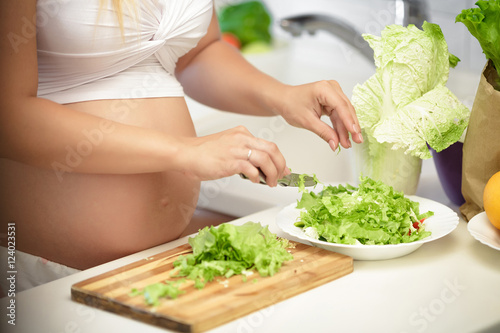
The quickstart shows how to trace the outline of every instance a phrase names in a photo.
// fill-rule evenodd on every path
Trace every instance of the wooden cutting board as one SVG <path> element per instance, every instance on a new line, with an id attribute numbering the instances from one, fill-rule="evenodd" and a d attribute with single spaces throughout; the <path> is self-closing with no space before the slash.
<path id="1" fill-rule="evenodd" d="M 288 250 L 295 256 L 292 261 L 286 262 L 278 273 L 271 277 L 261 277 L 258 273 L 248 276 L 245 283 L 241 275 L 228 278 L 217 278 L 200 290 L 196 289 L 189 280 L 180 287 L 187 292 L 174 299 L 163 299 L 158 307 L 147 306 L 143 295 L 129 296 L 133 287 L 140 290 L 150 284 L 171 279 L 170 274 L 173 269 L 173 263 L 179 255 L 191 252 L 191 247 L 187 244 L 77 283 L 71 287 L 72 300 L 155 325 L 182 332 L 203 332 L 326 283 L 353 272 L 353 261 L 351 257 L 302 244 L 290 242 L 296 246 Z"/>

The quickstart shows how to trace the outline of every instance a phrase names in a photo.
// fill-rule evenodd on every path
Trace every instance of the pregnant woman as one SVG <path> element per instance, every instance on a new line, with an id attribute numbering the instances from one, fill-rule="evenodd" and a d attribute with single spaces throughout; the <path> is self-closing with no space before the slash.
<path id="1" fill-rule="evenodd" d="M 188 225 L 195 209 L 201 181 L 220 178 L 242 173 L 258 183 L 258 167 L 264 172 L 270 185 L 275 187 L 277 179 L 289 173 L 285 160 L 275 144 L 255 137 L 242 126 L 204 137 L 197 137 L 184 98 L 185 94 L 202 103 L 221 110 L 254 115 L 282 115 L 289 124 L 311 130 L 320 136 L 335 150 L 339 144 L 346 148 L 350 147 L 349 132 L 354 142 L 361 143 L 362 139 L 354 109 L 336 81 L 324 81 L 298 86 L 285 85 L 255 69 L 231 46 L 220 40 L 220 30 L 211 0 L 83 0 L 7 0 L 0 4 L 0 207 L 1 261 L 6 264 L 8 255 L 7 228 L 14 223 L 18 291 L 176 239 Z M 330 117 L 333 128 L 320 120 L 322 114 Z"/>

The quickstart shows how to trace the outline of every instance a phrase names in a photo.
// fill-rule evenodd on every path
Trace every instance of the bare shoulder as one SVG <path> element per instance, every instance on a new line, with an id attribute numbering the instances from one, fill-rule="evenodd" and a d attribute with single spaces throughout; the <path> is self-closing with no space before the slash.
<path id="1" fill-rule="evenodd" d="M 191 61 L 193 59 L 204 49 L 209 45 L 214 42 L 220 40 L 220 30 L 217 17 L 215 10 L 214 10 L 211 21 L 206 34 L 198 43 L 196 47 L 191 50 L 186 54 L 179 59 L 176 68 L 176 72 L 181 72 Z"/>

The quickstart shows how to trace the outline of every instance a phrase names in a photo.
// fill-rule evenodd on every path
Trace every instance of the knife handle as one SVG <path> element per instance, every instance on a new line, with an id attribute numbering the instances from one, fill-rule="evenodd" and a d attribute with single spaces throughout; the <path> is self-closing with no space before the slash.
<path id="1" fill-rule="evenodd" d="M 266 181 L 266 177 L 265 175 L 260 168 L 257 168 L 259 172 L 259 179 L 260 179 L 259 183 L 262 184 L 267 185 Z M 247 176 L 242 173 L 240 173 L 240 177 L 244 179 L 250 179 Z"/>

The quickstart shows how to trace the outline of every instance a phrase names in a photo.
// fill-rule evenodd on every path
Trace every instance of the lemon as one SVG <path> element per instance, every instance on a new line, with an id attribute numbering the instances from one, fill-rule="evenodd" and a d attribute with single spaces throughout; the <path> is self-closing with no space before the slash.
<path id="1" fill-rule="evenodd" d="M 489 179 L 485 187 L 483 194 L 483 203 L 484 209 L 489 220 L 497 229 L 500 229 L 500 171 L 498 171 Z"/>

